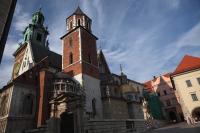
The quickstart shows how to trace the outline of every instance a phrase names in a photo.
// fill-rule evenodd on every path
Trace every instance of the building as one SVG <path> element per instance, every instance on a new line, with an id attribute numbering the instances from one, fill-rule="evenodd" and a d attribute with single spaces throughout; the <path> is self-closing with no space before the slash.
<path id="1" fill-rule="evenodd" d="M 45 18 L 40 9 L 32 15 L 32 21 L 25 29 L 23 33 L 23 40 L 13 55 L 15 59 L 11 81 L 0 90 L 0 133 L 31 133 L 61 133 L 72 132 L 80 133 L 87 132 L 92 133 L 97 131 L 111 133 L 118 133 L 130 131 L 144 131 L 144 126 L 143 113 L 140 109 L 142 97 L 143 85 L 135 81 L 128 79 L 125 74 L 118 75 L 110 73 L 110 71 L 102 51 L 98 54 L 96 44 L 97 37 L 92 32 L 91 28 L 92 20 L 78 7 L 75 12 L 66 19 L 67 33 L 61 37 L 62 43 L 62 55 L 55 53 L 49 49 L 49 44 L 46 38 L 49 33 L 44 24 Z M 107 126 L 102 127 L 103 124 Z M 110 81 L 104 82 L 109 79 Z"/>
<path id="2" fill-rule="evenodd" d="M 170 73 L 156 77 L 154 76 L 155 77 L 151 80 L 145 83 L 146 86 L 149 90 L 157 95 L 161 103 L 161 109 L 162 111 L 160 115 L 163 116 L 164 119 L 168 121 L 174 121 L 176 122 L 181 121 L 183 120 L 183 116 L 182 111 L 180 105 L 177 101 L 176 95 L 172 85 L 170 77 Z M 152 113 L 155 112 L 154 110 Z M 160 118 L 162 118 L 161 116 Z"/>
<path id="3" fill-rule="evenodd" d="M 183 116 L 184 114 L 185 119 L 192 118 L 193 118 L 196 120 L 200 120 L 200 58 L 198 57 L 194 57 L 189 55 L 185 55 L 175 70 L 171 75 L 174 87 L 176 88 L 177 95 L 178 101 L 180 104 L 183 111 Z"/>
<path id="4" fill-rule="evenodd" d="M 11 23 L 15 8 L 17 0 L 1 0 L 0 3 L 0 19 L 1 17 L 0 22 L 0 64 L 2 59 L 2 58 L 6 42 L 7 38 Z"/>
<path id="5" fill-rule="evenodd" d="M 99 69 L 101 82 L 101 94 L 102 98 L 104 119 L 144 119 L 144 115 L 138 112 L 142 112 L 142 103 L 143 95 L 144 85 L 138 82 L 128 79 L 126 75 L 121 71 L 121 74 L 119 75 L 111 73 L 106 61 L 105 57 L 101 49 L 98 54 Z"/>

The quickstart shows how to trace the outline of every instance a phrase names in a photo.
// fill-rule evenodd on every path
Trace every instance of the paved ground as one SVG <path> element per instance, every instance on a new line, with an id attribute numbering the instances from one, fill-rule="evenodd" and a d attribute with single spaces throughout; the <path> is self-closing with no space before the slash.
<path id="1" fill-rule="evenodd" d="M 156 129 L 152 131 L 147 132 L 149 133 L 200 133 L 200 123 L 198 123 L 194 126 L 186 125 L 188 124 L 184 122 L 182 123 L 174 124 L 172 125 L 157 129 Z"/>

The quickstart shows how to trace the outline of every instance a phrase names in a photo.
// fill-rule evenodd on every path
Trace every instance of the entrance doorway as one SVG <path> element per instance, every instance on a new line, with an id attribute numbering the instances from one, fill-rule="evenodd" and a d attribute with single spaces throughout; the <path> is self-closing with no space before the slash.
<path id="1" fill-rule="evenodd" d="M 74 118 L 73 113 L 69 114 L 67 112 L 63 112 L 65 113 L 62 113 L 60 119 L 61 117 L 60 129 L 60 133 L 74 133 Z"/>
<path id="2" fill-rule="evenodd" d="M 169 117 L 171 121 L 176 122 L 177 122 L 177 120 L 176 113 L 172 111 L 169 112 Z"/>

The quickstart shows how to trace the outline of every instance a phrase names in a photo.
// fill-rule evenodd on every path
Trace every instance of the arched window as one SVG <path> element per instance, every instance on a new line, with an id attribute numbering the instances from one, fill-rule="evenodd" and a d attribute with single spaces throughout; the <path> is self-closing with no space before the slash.
<path id="1" fill-rule="evenodd" d="M 90 31 L 90 22 L 87 22 L 87 27 Z"/>
<path id="2" fill-rule="evenodd" d="M 25 36 L 25 41 L 27 41 L 27 33 Z"/>
<path id="3" fill-rule="evenodd" d="M 70 21 L 69 25 L 69 29 L 72 29 L 73 25 L 72 21 Z"/>
<path id="4" fill-rule="evenodd" d="M 32 114 L 33 112 L 33 95 L 31 94 L 27 94 L 29 95 L 25 95 L 23 101 L 23 114 Z"/>
<path id="5" fill-rule="evenodd" d="M 91 65 L 92 62 L 90 54 L 88 54 L 88 63 L 90 63 Z"/>
<path id="6" fill-rule="evenodd" d="M 92 105 L 93 117 L 96 115 L 96 99 L 94 97 L 92 100 Z"/>
<path id="7" fill-rule="evenodd" d="M 78 19 L 78 26 L 82 25 L 81 24 L 81 21 L 82 20 Z"/>
<path id="8" fill-rule="evenodd" d="M 70 53 L 69 58 L 69 64 L 72 64 L 73 62 L 73 53 Z"/>
<path id="9" fill-rule="evenodd" d="M 8 95 L 5 95 L 1 98 L 0 103 L 0 116 L 2 116 L 6 115 L 7 105 Z"/>
<path id="10" fill-rule="evenodd" d="M 73 41 L 71 36 L 69 39 L 69 46 L 72 47 L 73 45 Z"/>

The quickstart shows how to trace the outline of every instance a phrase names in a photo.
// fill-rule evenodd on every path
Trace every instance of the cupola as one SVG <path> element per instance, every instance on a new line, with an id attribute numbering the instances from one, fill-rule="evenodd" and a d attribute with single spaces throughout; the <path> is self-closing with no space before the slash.
<path id="1" fill-rule="evenodd" d="M 83 12 L 80 8 L 81 7 L 77 7 L 77 8 L 73 14 L 69 16 L 66 20 L 67 30 L 68 32 L 78 27 L 80 27 L 80 26 L 84 28 L 90 32 L 91 32 L 91 26 L 92 20 L 84 13 Z"/>

